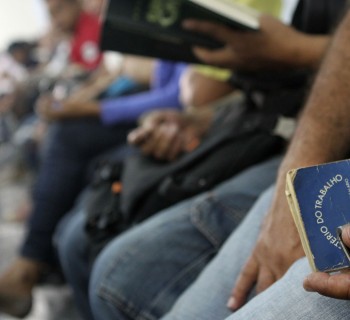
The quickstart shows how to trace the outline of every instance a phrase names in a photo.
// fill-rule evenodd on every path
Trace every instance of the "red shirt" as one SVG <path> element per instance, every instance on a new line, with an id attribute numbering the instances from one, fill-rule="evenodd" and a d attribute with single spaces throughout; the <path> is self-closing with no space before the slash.
<path id="1" fill-rule="evenodd" d="M 101 26 L 100 22 L 97 16 L 90 14 L 86 13 L 82 13 L 79 18 L 73 38 L 71 45 L 71 51 L 70 58 L 71 62 L 80 65 L 88 70 L 92 70 L 96 68 L 101 62 L 102 56 L 99 46 Z"/>

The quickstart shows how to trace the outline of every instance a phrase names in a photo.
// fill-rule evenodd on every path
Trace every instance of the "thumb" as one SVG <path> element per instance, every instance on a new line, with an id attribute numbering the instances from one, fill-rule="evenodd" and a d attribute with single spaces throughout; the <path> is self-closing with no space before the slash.
<path id="1" fill-rule="evenodd" d="M 162 114 L 158 112 L 154 112 L 147 115 L 146 115 L 141 124 L 142 127 L 147 130 L 152 130 L 156 127 L 163 122 L 163 118 Z"/>
<path id="2" fill-rule="evenodd" d="M 349 249 L 350 247 L 350 226 L 349 224 L 342 227 L 342 234 L 341 236 L 344 243 Z"/>
<path id="3" fill-rule="evenodd" d="M 147 138 L 151 133 L 151 132 L 144 128 L 140 127 L 130 132 L 127 138 L 129 144 L 133 145 L 137 145 L 136 146 L 141 144 L 144 143 Z"/>

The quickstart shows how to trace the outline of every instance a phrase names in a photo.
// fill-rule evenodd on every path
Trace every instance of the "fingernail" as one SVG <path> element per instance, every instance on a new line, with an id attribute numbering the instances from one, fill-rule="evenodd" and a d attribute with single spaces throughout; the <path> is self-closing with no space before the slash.
<path id="1" fill-rule="evenodd" d="M 130 133 L 127 138 L 129 142 L 133 142 L 135 139 L 135 134 L 131 133 Z"/>
<path id="2" fill-rule="evenodd" d="M 346 224 L 348 225 L 345 225 L 341 227 L 342 231 L 348 233 L 346 234 L 350 234 L 350 224 Z"/>
<path id="3" fill-rule="evenodd" d="M 234 310 L 238 307 L 237 306 L 236 299 L 233 297 L 231 297 L 228 301 L 227 306 L 229 309 Z"/>
<path id="4" fill-rule="evenodd" d="M 308 278 L 305 278 L 303 285 L 303 286 L 305 290 L 305 291 L 310 292 L 314 292 L 314 289 L 313 288 L 309 286 L 309 278 L 311 276 L 306 277 Z"/>
<path id="5" fill-rule="evenodd" d="M 314 292 L 316 291 L 312 289 L 312 288 L 305 285 L 304 286 L 305 291 L 309 292 L 312 293 L 310 292 Z"/>
<path id="6" fill-rule="evenodd" d="M 344 242 L 348 242 L 350 238 L 350 225 L 348 224 L 346 225 L 344 225 L 337 228 L 337 233 L 338 237 L 342 239 Z"/>

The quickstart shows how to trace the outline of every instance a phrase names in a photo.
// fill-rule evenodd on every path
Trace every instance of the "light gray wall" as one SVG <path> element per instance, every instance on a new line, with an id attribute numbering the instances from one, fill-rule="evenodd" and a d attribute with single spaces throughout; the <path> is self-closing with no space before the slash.
<path id="1" fill-rule="evenodd" d="M 3 50 L 11 40 L 22 39 L 34 39 L 38 36 L 44 33 L 48 26 L 48 20 L 46 11 L 42 0 L 0 0 L 0 50 Z"/>

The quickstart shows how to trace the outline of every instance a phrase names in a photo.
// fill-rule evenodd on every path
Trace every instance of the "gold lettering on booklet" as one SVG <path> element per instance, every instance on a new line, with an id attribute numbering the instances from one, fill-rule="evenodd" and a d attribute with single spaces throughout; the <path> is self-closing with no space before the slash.
<path id="1" fill-rule="evenodd" d="M 148 9 L 146 17 L 147 21 L 151 23 L 158 24 L 164 28 L 169 27 L 178 21 L 182 0 L 174 0 L 170 1 L 158 0 L 150 0 Z"/>

